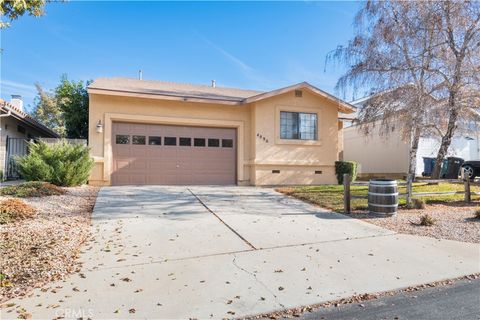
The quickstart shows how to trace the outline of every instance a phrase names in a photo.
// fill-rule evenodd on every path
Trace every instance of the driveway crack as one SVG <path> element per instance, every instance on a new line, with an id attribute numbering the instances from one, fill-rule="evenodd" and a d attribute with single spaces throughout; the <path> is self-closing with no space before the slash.
<path id="1" fill-rule="evenodd" d="M 229 229 L 243 241 L 250 247 L 255 250 L 257 250 L 257 248 L 241 235 L 234 229 L 230 226 L 223 220 L 212 210 L 189 188 L 186 189 L 199 201 L 199 203 L 206 209 L 211 213 L 223 224 Z"/>
<path id="2" fill-rule="evenodd" d="M 258 278 L 256 274 L 245 269 L 237 264 L 236 259 L 237 258 L 235 254 L 233 254 L 234 259 L 233 257 L 232 263 L 236 268 L 254 277 L 255 281 L 267 290 L 273 297 L 275 301 L 280 307 L 285 309 L 286 308 L 278 299 L 278 298 L 274 292 L 264 283 L 260 280 Z"/>

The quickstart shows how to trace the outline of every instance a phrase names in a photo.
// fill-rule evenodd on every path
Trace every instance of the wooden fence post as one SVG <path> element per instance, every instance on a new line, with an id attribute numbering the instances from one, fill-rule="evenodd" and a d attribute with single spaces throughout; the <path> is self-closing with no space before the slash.
<path id="1" fill-rule="evenodd" d="M 413 181 L 412 174 L 408 174 L 407 177 L 407 183 L 406 187 L 407 191 L 406 200 L 407 207 L 410 207 L 412 204 L 412 199 L 413 185 L 412 187 Z"/>
<path id="2" fill-rule="evenodd" d="M 351 178 L 349 174 L 344 174 L 343 176 L 344 196 L 344 212 L 348 214 L 352 213 L 351 212 L 351 199 L 350 190 Z"/>
<path id="3" fill-rule="evenodd" d="M 471 202 L 471 196 L 470 181 L 469 177 L 466 175 L 464 175 L 464 189 L 465 193 L 464 194 L 464 198 L 465 202 Z"/>

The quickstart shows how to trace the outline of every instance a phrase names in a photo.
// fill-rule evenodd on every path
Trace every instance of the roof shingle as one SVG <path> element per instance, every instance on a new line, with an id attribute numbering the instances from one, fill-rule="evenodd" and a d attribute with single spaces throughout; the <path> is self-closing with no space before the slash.
<path id="1" fill-rule="evenodd" d="M 215 87 L 204 85 L 198 85 L 151 80 L 142 80 L 130 78 L 119 78 L 101 78 L 97 79 L 88 87 L 92 89 L 107 90 L 136 93 L 141 93 L 180 97 L 220 100 L 227 100 L 236 102 L 240 102 L 246 98 L 254 96 L 262 93 L 262 91 L 250 90 L 222 87 Z"/>

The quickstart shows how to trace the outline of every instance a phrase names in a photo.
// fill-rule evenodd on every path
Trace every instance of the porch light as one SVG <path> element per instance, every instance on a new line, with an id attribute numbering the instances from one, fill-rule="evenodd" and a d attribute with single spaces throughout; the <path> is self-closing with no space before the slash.
<path id="1" fill-rule="evenodd" d="M 96 132 L 98 133 L 102 133 L 103 131 L 103 126 L 101 122 L 101 120 L 99 120 L 97 125 L 96 126 Z"/>

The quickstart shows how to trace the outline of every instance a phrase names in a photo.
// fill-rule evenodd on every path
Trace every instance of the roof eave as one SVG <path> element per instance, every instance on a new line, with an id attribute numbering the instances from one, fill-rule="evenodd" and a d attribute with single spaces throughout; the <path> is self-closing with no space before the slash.
<path id="1" fill-rule="evenodd" d="M 5 102 L 0 105 L 1 109 L 2 109 L 7 112 L 11 111 L 11 116 L 16 119 L 30 126 L 35 128 L 36 130 L 41 132 L 47 136 L 53 138 L 60 138 L 60 137 L 57 133 L 34 119 L 30 118 L 26 113 L 25 115 L 20 112 L 15 108 L 14 107 L 9 105 L 8 104 L 8 107 L 6 102 Z"/>
<path id="2" fill-rule="evenodd" d="M 147 93 L 134 91 L 124 90 L 117 90 L 100 88 L 88 87 L 87 90 L 89 94 L 111 95 L 116 96 L 125 96 L 130 97 L 145 98 L 166 100 L 177 101 L 190 102 L 209 103 L 231 105 L 239 105 L 243 104 L 243 99 L 226 99 L 206 98 L 194 96 L 184 96 L 163 94 Z"/>
<path id="3" fill-rule="evenodd" d="M 292 91 L 292 90 L 307 89 L 337 104 L 337 109 L 343 113 L 353 113 L 356 111 L 356 107 L 312 85 L 307 82 L 303 82 L 296 84 L 282 88 L 259 94 L 245 99 L 244 102 L 247 103 L 251 103 L 255 102 L 272 97 L 276 96 Z"/>

